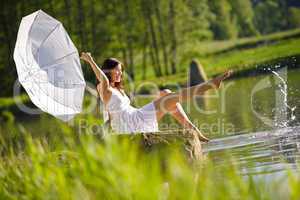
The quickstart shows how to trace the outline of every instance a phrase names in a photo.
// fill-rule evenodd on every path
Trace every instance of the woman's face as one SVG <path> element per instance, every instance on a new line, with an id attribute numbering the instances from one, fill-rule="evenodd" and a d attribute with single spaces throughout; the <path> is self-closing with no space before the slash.
<path id="1" fill-rule="evenodd" d="M 121 82 L 122 74 L 122 68 L 121 64 L 118 64 L 112 71 L 111 69 L 111 74 L 112 82 Z"/>

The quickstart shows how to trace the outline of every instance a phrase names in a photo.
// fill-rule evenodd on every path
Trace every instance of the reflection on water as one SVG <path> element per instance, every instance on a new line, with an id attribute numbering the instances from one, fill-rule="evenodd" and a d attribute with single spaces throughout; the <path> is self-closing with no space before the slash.
<path id="1" fill-rule="evenodd" d="M 277 75 L 270 73 L 270 74 L 227 81 L 221 90 L 217 91 L 211 91 L 207 92 L 204 98 L 194 99 L 184 104 L 184 108 L 198 127 L 204 132 L 212 137 L 223 137 L 228 135 L 270 130 L 280 127 L 295 126 L 299 124 L 300 114 L 300 97 L 298 89 L 300 82 L 300 70 L 292 70 L 290 71 L 276 72 Z M 203 101 L 206 103 L 194 103 Z"/>
<path id="2" fill-rule="evenodd" d="M 222 162 L 222 156 L 219 156 L 225 151 L 229 152 L 237 157 L 239 162 L 245 166 L 249 163 L 255 164 L 255 167 L 259 167 L 276 163 L 297 163 L 300 153 L 300 127 L 291 127 L 293 128 L 276 129 L 278 130 L 259 132 L 253 133 L 240 135 L 230 136 L 222 138 L 214 139 L 210 142 L 204 145 L 204 152 L 208 152 L 212 157 Z"/>
<path id="3" fill-rule="evenodd" d="M 287 170 L 296 175 L 299 174 L 298 166 L 300 155 L 300 126 L 296 127 L 260 132 L 231 136 L 215 139 L 207 144 L 204 144 L 204 152 L 212 159 L 216 165 L 220 165 L 224 164 L 226 159 L 225 152 L 234 157 L 235 164 L 238 166 L 242 175 L 248 175 L 244 178 L 249 178 L 249 174 L 256 181 L 264 180 L 266 182 L 271 184 L 279 181 L 278 192 L 282 195 L 287 196 L 288 194 Z M 281 195 L 278 199 L 284 199 Z"/>

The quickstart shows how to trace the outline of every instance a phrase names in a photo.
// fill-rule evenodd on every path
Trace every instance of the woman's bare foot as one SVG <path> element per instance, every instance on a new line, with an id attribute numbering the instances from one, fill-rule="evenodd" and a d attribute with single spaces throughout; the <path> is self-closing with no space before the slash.
<path id="1" fill-rule="evenodd" d="M 228 70 L 223 74 L 222 75 L 215 77 L 217 78 L 212 79 L 211 82 L 216 86 L 214 87 L 219 88 L 222 81 L 226 79 L 227 78 L 232 75 L 233 71 L 232 70 Z"/>

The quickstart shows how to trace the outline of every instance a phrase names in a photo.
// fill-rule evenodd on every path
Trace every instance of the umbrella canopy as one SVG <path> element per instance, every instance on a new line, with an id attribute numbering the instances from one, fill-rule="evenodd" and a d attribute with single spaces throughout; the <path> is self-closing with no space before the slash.
<path id="1" fill-rule="evenodd" d="M 76 48 L 61 23 L 41 10 L 35 12 L 22 18 L 17 37 L 14 53 L 14 60 L 16 65 L 19 81 L 28 94 L 33 103 L 43 111 L 48 113 L 62 120 L 66 121 L 72 119 L 74 115 L 81 112 L 85 86 L 85 82 L 80 63 L 78 52 Z"/>

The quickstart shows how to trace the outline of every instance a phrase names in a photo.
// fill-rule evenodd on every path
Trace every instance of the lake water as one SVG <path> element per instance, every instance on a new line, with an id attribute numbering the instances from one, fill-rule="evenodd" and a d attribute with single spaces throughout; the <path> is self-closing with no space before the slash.
<path id="1" fill-rule="evenodd" d="M 287 71 L 283 70 L 278 74 L 287 82 L 286 92 L 282 91 L 283 87 L 282 80 L 273 74 L 251 77 L 228 81 L 223 89 L 216 98 L 203 103 L 206 110 L 212 110 L 216 108 L 217 112 L 212 114 L 198 113 L 195 108 L 191 108 L 191 116 L 201 127 L 201 123 L 207 123 L 206 132 L 210 134 L 213 139 L 209 143 L 204 145 L 204 151 L 218 164 L 222 165 L 225 159 L 222 155 L 226 152 L 235 157 L 235 161 L 241 168 L 241 174 L 252 175 L 255 181 L 264 181 L 268 183 L 266 187 L 272 187 L 277 189 L 273 198 L 286 199 L 287 195 L 287 171 L 294 172 L 297 176 L 300 151 L 300 95 L 299 91 L 300 81 L 300 70 L 295 70 Z M 272 185 L 275 181 L 281 184 L 276 186 Z M 215 119 L 218 119 L 218 124 L 216 125 Z"/>
<path id="2" fill-rule="evenodd" d="M 183 105 L 184 108 L 190 118 L 208 137 L 212 139 L 209 143 L 204 144 L 204 152 L 215 161 L 216 165 L 222 165 L 227 157 L 223 156 L 225 152 L 235 157 L 235 162 L 241 166 L 241 174 L 253 175 L 255 181 L 268 181 L 270 188 L 275 179 L 281 183 L 275 196 L 279 199 L 285 199 L 287 192 L 287 169 L 294 171 L 298 171 L 297 163 L 300 155 L 300 94 L 299 90 L 300 82 L 300 70 L 290 70 L 282 69 L 277 72 L 279 76 L 270 71 L 265 75 L 256 76 L 229 80 L 224 83 L 223 88 L 218 91 L 208 91 L 204 97 L 193 99 Z M 176 124 L 175 120 L 169 117 L 165 117 L 162 124 Z"/>
<path id="3" fill-rule="evenodd" d="M 287 71 L 284 68 L 277 73 L 287 82 L 286 97 L 280 87 L 283 85 L 281 80 L 273 74 L 263 75 L 232 80 L 225 82 L 224 87 L 217 92 L 210 90 L 207 94 L 208 97 L 203 99 L 199 106 L 193 101 L 183 105 L 192 119 L 203 131 L 212 137 L 222 137 L 234 134 L 238 134 L 283 128 L 287 126 L 295 126 L 299 124 L 300 116 L 300 94 L 299 90 L 300 82 L 300 70 L 295 70 Z M 285 100 L 290 108 L 294 108 L 293 113 L 285 104 Z M 292 119 L 292 113 L 295 119 Z"/>
<path id="4" fill-rule="evenodd" d="M 208 91 L 204 96 L 198 96 L 183 104 L 183 107 L 187 114 L 193 122 L 196 125 L 207 135 L 211 138 L 227 137 L 225 136 L 282 128 L 289 126 L 296 126 L 300 121 L 300 94 L 299 90 L 300 80 L 300 70 L 290 70 L 282 69 L 276 72 L 281 76 L 277 77 L 271 71 L 266 75 L 262 75 L 236 79 L 229 80 L 224 83 L 221 89 L 217 91 L 213 90 Z M 181 128 L 172 117 L 166 115 L 160 124 L 161 130 Z M 142 98 L 134 98 L 135 106 L 139 107 L 150 101 Z M 286 89 L 283 86 L 282 80 L 286 82 Z M 171 128 L 167 126 L 171 124 Z M 291 108 L 294 109 L 292 113 Z"/>

